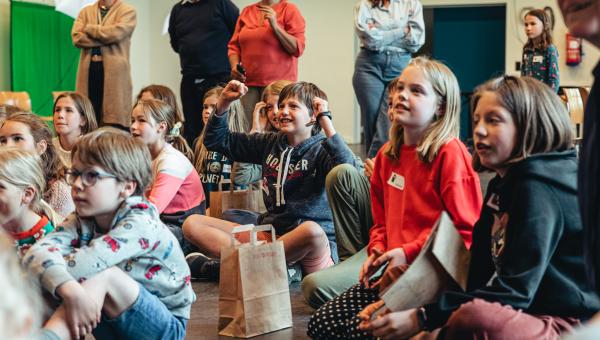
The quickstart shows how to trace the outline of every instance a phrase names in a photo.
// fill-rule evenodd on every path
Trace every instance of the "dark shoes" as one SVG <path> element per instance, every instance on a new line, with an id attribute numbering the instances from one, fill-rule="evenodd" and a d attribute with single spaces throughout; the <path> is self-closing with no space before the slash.
<path id="1" fill-rule="evenodd" d="M 189 254 L 185 257 L 189 267 L 190 267 L 191 277 L 195 279 L 203 279 L 218 282 L 220 273 L 220 260 L 216 259 L 212 259 L 199 252 L 194 252 Z"/>

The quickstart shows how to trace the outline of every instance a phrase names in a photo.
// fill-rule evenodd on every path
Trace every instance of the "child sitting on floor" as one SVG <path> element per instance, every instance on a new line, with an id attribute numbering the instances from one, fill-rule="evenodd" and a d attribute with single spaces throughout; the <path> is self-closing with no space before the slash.
<path id="1" fill-rule="evenodd" d="M 57 97 L 54 104 L 53 113 L 53 121 L 54 129 L 57 135 L 52 141 L 58 156 L 65 168 L 70 168 L 71 164 L 71 151 L 80 136 L 88 133 L 98 128 L 93 107 L 89 99 L 81 94 L 74 92 L 64 92 Z"/>
<path id="2" fill-rule="evenodd" d="M 71 189 L 62 177 L 64 171 L 64 167 L 59 159 L 53 144 L 50 130 L 46 124 L 36 115 L 30 112 L 17 112 L 9 115 L 0 127 L 0 146 L 13 146 L 23 150 L 36 153 L 41 159 L 46 182 L 46 188 L 44 189 L 43 198 L 59 216 L 65 217 L 74 211 L 75 207 L 71 195 Z"/>
<path id="3" fill-rule="evenodd" d="M 63 339 L 76 338 L 93 333 L 96 339 L 183 339 L 195 296 L 190 283 L 189 269 L 176 239 L 160 220 L 156 207 L 144 198 L 143 194 L 151 179 L 151 158 L 147 148 L 141 141 L 113 128 L 103 128 L 81 137 L 72 152 L 72 167 L 67 173 L 67 180 L 72 187 L 77 210 L 56 231 L 31 247 L 22 262 L 40 281 L 45 289 L 64 301 L 44 327 Z"/>
<path id="4" fill-rule="evenodd" d="M 475 147 L 474 167 L 494 170 L 498 174 L 490 183 L 480 218 L 474 229 L 470 266 L 466 292 L 451 290 L 444 292 L 436 302 L 417 309 L 385 313 L 380 317 L 371 320 L 369 313 L 363 313 L 361 329 L 377 337 L 388 338 L 408 338 L 422 330 L 431 331 L 441 339 L 556 339 L 600 310 L 600 298 L 586 281 L 583 251 L 583 232 L 577 197 L 577 155 L 573 148 L 571 127 L 565 107 L 553 90 L 539 81 L 529 77 L 505 76 L 491 80 L 477 88 L 472 100 L 473 135 Z"/>
<path id="5" fill-rule="evenodd" d="M 4 207 L 0 213 L 0 226 L 12 236 L 19 256 L 23 256 L 32 245 L 54 230 L 54 226 L 57 221 L 51 220 L 57 217 L 46 203 L 41 200 L 45 181 L 38 156 L 33 153 L 14 148 L 3 148 L 0 152 L 0 203 Z"/>
<path id="6" fill-rule="evenodd" d="M 324 187 L 325 178 L 330 169 L 338 164 L 355 162 L 353 155 L 333 127 L 325 93 L 313 84 L 304 82 L 293 83 L 285 87 L 280 94 L 277 117 L 280 129 L 279 133 L 251 134 L 229 132 L 227 124 L 227 111 L 230 103 L 244 95 L 247 90 L 245 85 L 237 81 L 230 81 L 220 96 L 216 111 L 209 121 L 204 142 L 208 149 L 219 151 L 235 161 L 262 164 L 264 200 L 268 211 L 259 217 L 257 223 L 274 225 L 278 236 L 283 242 L 288 265 L 300 263 L 305 274 L 332 266 L 337 255 L 331 213 L 327 203 Z M 222 246 L 230 244 L 230 232 L 235 223 L 198 215 L 193 215 L 184 222 L 184 232 L 187 238 L 199 247 L 201 251 L 213 257 L 219 258 Z M 191 260 L 193 276 L 218 276 L 217 266 L 208 265 L 216 263 L 200 255 Z M 267 235 L 262 234 L 261 239 L 267 239 Z"/>
<path id="7" fill-rule="evenodd" d="M 156 205 L 162 221 L 168 226 L 178 239 L 182 248 L 186 254 L 193 250 L 193 246 L 184 240 L 181 228 L 184 220 L 192 214 L 203 214 L 205 210 L 205 196 L 199 177 L 190 161 L 185 155 L 190 151 L 186 141 L 180 133 L 181 122 L 177 120 L 178 115 L 176 109 L 162 101 L 156 99 L 138 100 L 132 111 L 132 122 L 130 129 L 133 136 L 144 142 L 147 146 L 151 154 L 153 179 L 146 194 L 149 201 Z"/>
<path id="8" fill-rule="evenodd" d="M 447 212 L 466 246 L 470 246 L 473 226 L 477 220 L 482 202 L 479 180 L 471 165 L 471 158 L 465 146 L 458 138 L 460 110 L 460 91 L 457 79 L 450 69 L 440 62 L 422 57 L 418 57 L 411 60 L 394 84 L 392 110 L 393 121 L 389 141 L 378 152 L 373 170 L 370 189 L 373 223 L 370 229 L 370 238 L 366 253 L 358 253 L 353 256 L 367 258 L 361 263 L 352 258 L 348 260 L 351 265 L 344 266 L 346 262 L 330 270 L 337 272 L 337 277 L 347 278 L 345 284 L 349 281 L 359 282 L 317 310 L 308 324 L 308 335 L 316 339 L 331 339 L 370 338 L 357 328 L 359 321 L 356 316 L 363 308 L 379 299 L 379 294 L 394 275 L 395 270 L 412 264 L 420 252 L 431 232 L 432 227 L 443 211 Z M 338 282 L 322 282 L 318 290 L 339 292 Z M 384 264 L 388 267 L 381 276 L 376 274 Z"/>

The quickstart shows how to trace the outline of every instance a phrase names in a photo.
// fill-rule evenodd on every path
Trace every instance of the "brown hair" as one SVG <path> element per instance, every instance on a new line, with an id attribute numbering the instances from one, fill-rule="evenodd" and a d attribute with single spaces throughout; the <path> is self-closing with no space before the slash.
<path id="1" fill-rule="evenodd" d="M 318 97 L 328 101 L 327 94 L 314 84 L 309 82 L 300 81 L 289 84 L 282 89 L 279 95 L 278 106 L 285 100 L 289 98 L 295 98 L 306 106 L 310 117 L 314 114 L 313 105 L 313 98 Z M 320 133 L 321 127 L 319 123 L 313 125 L 311 133 L 313 135 Z"/>
<path id="2" fill-rule="evenodd" d="M 42 162 L 42 169 L 44 170 L 47 187 L 54 181 L 60 178 L 63 172 L 63 165 L 59 159 L 53 144 L 51 132 L 47 125 L 36 115 L 30 112 L 18 112 L 8 115 L 3 124 L 9 121 L 18 122 L 27 125 L 36 145 L 44 140 L 46 144 L 46 151 L 40 155 Z"/>
<path id="3" fill-rule="evenodd" d="M 566 107 L 552 89 L 536 79 L 529 77 L 504 76 L 490 80 L 476 88 L 471 100 L 471 117 L 480 99 L 485 92 L 495 92 L 498 104 L 510 112 L 516 127 L 516 144 L 508 163 L 515 163 L 535 154 L 542 153 L 567 150 L 573 147 L 571 126 Z M 479 157 L 475 151 L 473 158 L 473 166 L 475 170 L 480 171 L 485 169 L 481 164 Z"/>
<path id="4" fill-rule="evenodd" d="M 183 114 L 178 105 L 176 97 L 174 93 L 169 87 L 162 85 L 152 84 L 141 89 L 137 97 L 136 102 L 141 100 L 144 92 L 149 92 L 154 98 L 162 101 L 168 104 L 174 108 L 176 116 L 176 121 L 183 123 L 179 133 L 183 135 L 184 128 L 185 118 Z"/>
<path id="5" fill-rule="evenodd" d="M 151 156 L 147 146 L 140 140 L 132 136 L 126 132 L 112 127 L 104 127 L 82 136 L 72 151 L 72 158 L 80 161 L 83 165 L 88 167 L 97 166 L 116 176 L 119 181 L 134 181 L 137 185 L 134 195 L 142 195 L 152 180 L 151 161 Z"/>
<path id="6" fill-rule="evenodd" d="M 53 108 L 53 112 L 55 111 L 58 101 L 62 98 L 68 97 L 74 102 L 75 108 L 81 116 L 83 118 L 84 124 L 80 131 L 82 135 L 86 134 L 98 128 L 93 106 L 92 106 L 91 102 L 87 97 L 76 92 L 63 92 L 55 100 Z"/>
<path id="7" fill-rule="evenodd" d="M 231 132 L 245 132 L 246 128 L 245 114 L 240 100 L 238 99 L 230 104 L 228 118 L 228 127 Z M 206 159 L 208 154 L 208 150 L 203 143 L 206 131 L 206 125 L 205 125 L 200 135 L 196 140 L 194 150 L 194 166 L 197 172 L 202 175 L 206 169 Z M 203 98 L 203 102 L 208 98 L 212 96 L 219 96 L 223 90 L 223 87 L 217 86 L 206 92 Z M 214 114 L 214 110 L 211 115 Z"/>
<path id="8" fill-rule="evenodd" d="M 524 17 L 531 16 L 538 18 L 542 22 L 543 28 L 539 41 L 539 44 L 535 45 L 532 39 L 528 39 L 524 47 L 526 49 L 530 49 L 539 48 L 544 50 L 548 48 L 553 42 L 553 41 L 549 19 L 545 11 L 541 9 L 533 9 L 526 13 Z"/>
<path id="9" fill-rule="evenodd" d="M 183 126 L 183 122 L 178 119 L 175 108 L 163 101 L 158 99 L 150 99 L 146 100 L 141 100 L 137 102 L 134 108 L 139 106 L 147 119 L 152 118 L 156 123 L 166 122 L 167 126 L 167 130 L 165 134 L 165 140 L 191 160 L 193 157 L 193 152 L 181 134 L 181 129 Z"/>
<path id="10" fill-rule="evenodd" d="M 447 66 L 440 62 L 426 57 L 417 57 L 412 59 L 407 67 L 415 67 L 421 70 L 427 80 L 431 85 L 438 99 L 437 104 L 438 109 L 444 114 L 434 116 L 422 139 L 418 144 L 416 150 L 420 160 L 426 163 L 431 163 L 435 158 L 440 148 L 453 138 L 458 137 L 459 131 L 459 124 L 461 104 L 460 101 L 460 90 L 458 82 L 454 74 Z M 390 141 L 389 145 L 385 151 L 385 155 L 393 159 L 399 159 L 401 147 L 404 143 L 403 128 L 400 124 L 393 123 L 390 132 Z M 398 87 L 399 81 L 399 77 L 392 81 L 394 89 Z M 390 92 L 396 91 L 390 88 Z"/>

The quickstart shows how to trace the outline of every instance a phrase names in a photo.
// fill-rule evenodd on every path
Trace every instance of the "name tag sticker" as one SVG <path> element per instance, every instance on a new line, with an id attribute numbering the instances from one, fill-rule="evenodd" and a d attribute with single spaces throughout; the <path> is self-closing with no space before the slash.
<path id="1" fill-rule="evenodd" d="M 533 58 L 533 62 L 536 63 L 542 63 L 544 59 L 544 57 L 542 56 L 534 56 Z"/>
<path id="2" fill-rule="evenodd" d="M 398 174 L 394 172 L 392 172 L 387 182 L 390 185 L 398 189 L 403 190 L 404 188 L 405 183 L 405 179 L 403 176 Z"/>

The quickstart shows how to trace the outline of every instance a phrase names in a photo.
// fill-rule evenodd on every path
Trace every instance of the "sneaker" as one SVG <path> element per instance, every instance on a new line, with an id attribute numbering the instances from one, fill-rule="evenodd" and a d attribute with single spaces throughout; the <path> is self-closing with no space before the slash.
<path id="1" fill-rule="evenodd" d="M 300 264 L 296 263 L 287 267 L 288 279 L 288 284 L 290 285 L 294 283 L 301 282 L 302 280 L 302 269 Z"/>
<path id="2" fill-rule="evenodd" d="M 219 281 L 220 269 L 220 260 L 216 259 L 212 259 L 199 252 L 195 252 L 188 254 L 185 258 L 188 265 L 190 267 L 191 277 L 195 279 L 204 279 L 217 282 Z"/>

